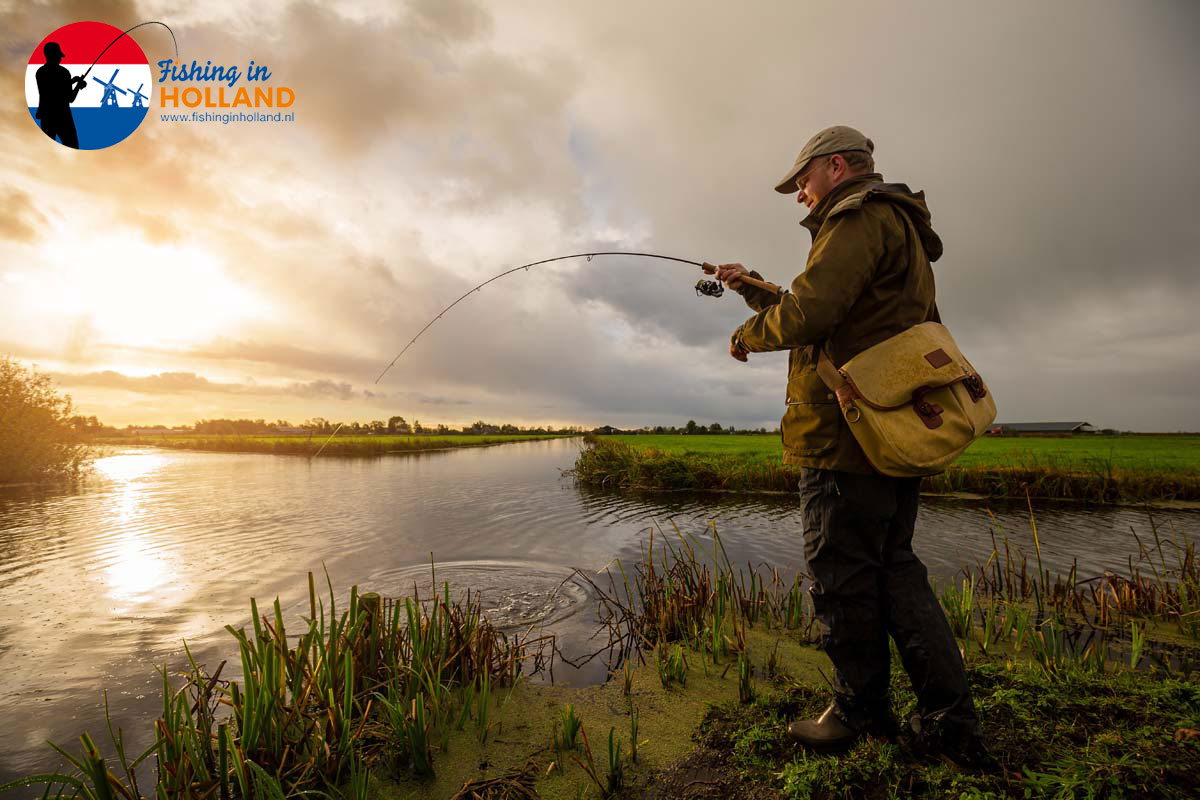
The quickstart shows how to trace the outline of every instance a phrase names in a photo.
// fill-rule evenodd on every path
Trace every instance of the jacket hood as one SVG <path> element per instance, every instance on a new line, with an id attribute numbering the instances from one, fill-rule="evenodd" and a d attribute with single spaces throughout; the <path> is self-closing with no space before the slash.
<path id="1" fill-rule="evenodd" d="M 801 223 L 814 234 L 826 220 L 844 211 L 860 208 L 864 202 L 878 200 L 890 202 L 904 211 L 917 230 L 928 259 L 932 263 L 942 256 L 944 250 L 942 241 L 931 225 L 931 214 L 925 201 L 924 191 L 912 192 L 905 183 L 885 183 L 877 172 L 850 179 L 837 187 L 825 197 Z"/>
<path id="2" fill-rule="evenodd" d="M 870 186 L 864 194 L 863 200 L 882 199 L 893 203 L 904 211 L 917 229 L 927 256 L 930 262 L 936 262 L 942 255 L 944 250 L 942 241 L 931 225 L 931 214 L 925 201 L 924 191 L 912 192 L 905 183 L 881 183 Z"/>

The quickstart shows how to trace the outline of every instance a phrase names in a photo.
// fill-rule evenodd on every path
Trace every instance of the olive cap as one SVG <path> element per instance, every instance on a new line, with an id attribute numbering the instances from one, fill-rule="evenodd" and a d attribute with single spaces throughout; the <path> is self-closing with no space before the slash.
<path id="1" fill-rule="evenodd" d="M 820 156 L 849 151 L 862 151 L 869 154 L 873 153 L 874 145 L 872 141 L 856 129 L 842 125 L 837 125 L 822 130 L 812 137 L 804 146 L 797 157 L 794 166 L 775 187 L 776 192 L 788 194 L 798 191 L 796 179 L 812 159 Z"/>

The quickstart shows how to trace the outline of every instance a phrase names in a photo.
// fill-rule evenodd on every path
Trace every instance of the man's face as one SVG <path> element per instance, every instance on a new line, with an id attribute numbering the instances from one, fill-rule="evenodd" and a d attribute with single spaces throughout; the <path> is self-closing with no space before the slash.
<path id="1" fill-rule="evenodd" d="M 797 179 L 798 193 L 797 202 L 804 205 L 811 210 L 821 199 L 846 176 L 846 164 L 840 155 L 818 157 L 811 162 Z"/>

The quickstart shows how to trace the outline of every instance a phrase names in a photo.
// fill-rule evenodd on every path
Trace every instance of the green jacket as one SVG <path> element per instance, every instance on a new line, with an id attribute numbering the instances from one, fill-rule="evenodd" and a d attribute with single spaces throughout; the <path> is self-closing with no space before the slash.
<path id="1" fill-rule="evenodd" d="M 929 263 L 942 255 L 942 242 L 932 228 L 923 192 L 911 192 L 905 184 L 885 184 L 878 173 L 854 177 L 831 190 L 802 222 L 814 237 L 806 266 L 782 295 L 745 285 L 738 291 L 756 313 L 735 331 L 731 340 L 750 352 L 789 350 L 789 373 L 785 411 L 781 425 L 785 463 L 877 475 L 844 420 L 833 395 L 816 371 L 816 351 L 821 347 L 838 367 L 860 352 L 922 321 L 941 321 L 935 302 L 934 277 Z"/>

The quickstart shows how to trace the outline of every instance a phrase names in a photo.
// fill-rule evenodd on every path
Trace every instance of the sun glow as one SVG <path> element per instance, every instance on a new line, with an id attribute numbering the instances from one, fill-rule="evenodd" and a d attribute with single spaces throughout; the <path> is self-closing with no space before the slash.
<path id="1" fill-rule="evenodd" d="M 41 263 L 13 282 L 21 296 L 11 298 L 14 305 L 48 320 L 83 319 L 90 334 L 101 344 L 141 347 L 181 346 L 203 341 L 248 319 L 261 319 L 270 309 L 252 292 L 232 281 L 212 255 L 196 244 L 152 245 L 133 235 L 104 234 L 75 239 L 64 235 L 41 247 Z"/>

